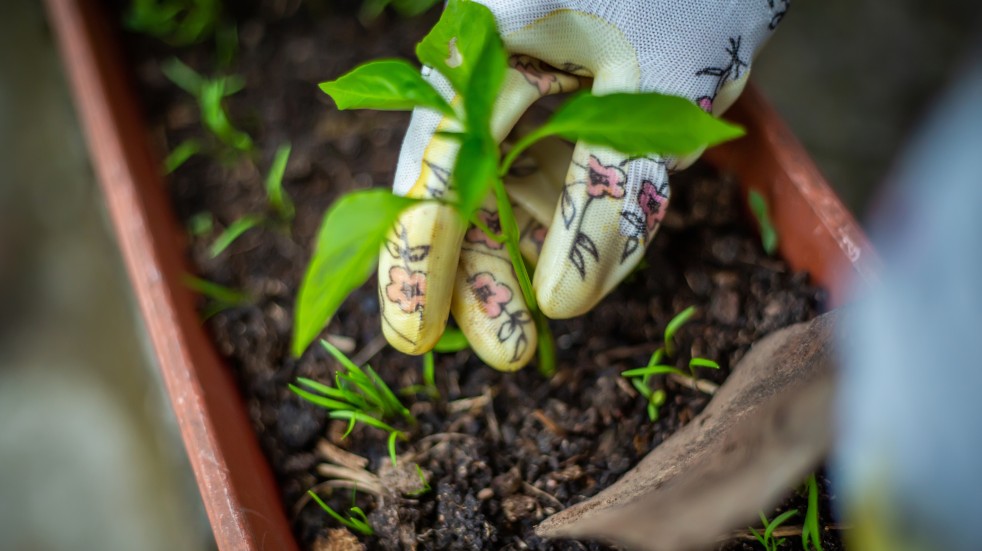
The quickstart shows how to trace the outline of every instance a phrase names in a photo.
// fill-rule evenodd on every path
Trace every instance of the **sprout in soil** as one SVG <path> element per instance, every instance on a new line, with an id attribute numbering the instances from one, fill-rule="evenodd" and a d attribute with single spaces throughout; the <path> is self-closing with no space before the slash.
<path id="1" fill-rule="evenodd" d="M 208 303 L 201 313 L 202 319 L 207 319 L 222 311 L 248 304 L 253 301 L 248 294 L 195 276 L 185 275 L 184 284 L 190 289 L 202 295 L 208 299 Z"/>
<path id="2" fill-rule="evenodd" d="M 748 194 L 748 204 L 756 220 L 760 235 L 762 246 L 765 252 L 769 255 L 774 255 L 777 250 L 778 242 L 778 235 L 769 215 L 769 208 L 766 200 L 762 194 L 755 190 L 750 190 Z"/>
<path id="3" fill-rule="evenodd" d="M 342 438 L 347 437 L 359 422 L 389 433 L 388 444 L 389 456 L 394 466 L 396 462 L 396 439 L 406 440 L 408 435 L 383 421 L 400 418 L 413 426 L 417 422 L 410 412 L 398 399 L 388 386 L 369 365 L 359 367 L 333 345 L 322 339 L 321 344 L 345 369 L 335 373 L 335 387 L 305 378 L 297 378 L 297 385 L 289 385 L 290 389 L 299 396 L 311 403 L 327 409 L 331 418 L 348 421 L 348 427 Z"/>
<path id="4" fill-rule="evenodd" d="M 813 473 L 806 481 L 806 486 L 808 497 L 808 503 L 802 528 L 802 543 L 803 549 L 807 551 L 809 548 L 809 544 L 817 551 L 823 551 L 821 544 L 821 532 L 819 524 L 818 496 L 818 488 L 816 476 Z"/>
<path id="5" fill-rule="evenodd" d="M 683 154 L 742 135 L 742 130 L 708 115 L 687 99 L 652 93 L 634 94 L 618 93 L 600 96 L 580 92 L 559 108 L 546 123 L 527 134 L 504 156 L 490 129 L 492 108 L 505 77 L 508 57 L 498 33 L 493 15 L 486 7 L 468 0 L 449 0 L 440 20 L 415 49 L 420 61 L 446 77 L 460 99 L 451 104 L 421 76 L 419 69 L 405 60 L 383 60 L 366 63 L 335 80 L 321 84 L 321 89 L 333 98 L 339 109 L 410 110 L 421 106 L 442 113 L 461 129 L 446 135 L 462 144 L 451 176 L 454 198 L 416 200 L 376 189 L 354 192 L 342 197 L 327 212 L 318 235 L 316 247 L 300 289 L 296 305 L 292 353 L 299 357 L 335 314 L 342 301 L 376 270 L 378 252 L 403 209 L 423 201 L 436 201 L 452 205 L 461 219 L 482 228 L 477 209 L 489 194 L 495 198 L 501 225 L 500 233 L 483 228 L 490 238 L 504 244 L 523 295 L 539 334 L 538 367 L 547 376 L 555 371 L 555 349 L 549 325 L 539 310 L 527 268 L 519 249 L 520 232 L 502 179 L 518 156 L 534 143 L 552 135 L 575 141 L 582 140 L 630 154 Z M 668 112 L 677 123 L 671 127 L 635 124 L 638 119 L 662 120 Z M 467 50 L 453 67 L 448 62 L 446 52 L 458 47 Z M 466 41 L 457 39 L 467 29 Z"/>
<path id="6" fill-rule="evenodd" d="M 671 365 L 663 364 L 662 359 L 671 359 L 676 351 L 674 344 L 677 331 L 685 324 L 695 317 L 698 311 L 694 306 L 690 306 L 672 318 L 666 326 L 664 333 L 664 344 L 653 352 L 646 366 L 627 370 L 621 373 L 622 376 L 630 379 L 634 387 L 648 402 L 647 409 L 650 421 L 658 420 L 660 406 L 664 404 L 666 397 L 664 390 L 651 388 L 650 382 L 655 375 L 673 374 L 696 381 L 695 369 L 699 367 L 717 369 L 721 368 L 718 363 L 709 359 L 696 357 L 689 360 L 689 374 Z"/>
<path id="7" fill-rule="evenodd" d="M 221 0 L 132 0 L 125 16 L 124 24 L 128 29 L 150 35 L 176 46 L 184 46 L 203 41 L 218 29 L 221 12 Z"/>
<path id="8" fill-rule="evenodd" d="M 762 533 L 751 527 L 750 530 L 759 543 L 763 546 L 766 551 L 777 551 L 785 542 L 785 538 L 775 538 L 773 533 L 779 526 L 798 513 L 798 510 L 791 510 L 783 513 L 769 522 L 767 518 L 762 512 L 760 515 L 763 527 Z"/>
<path id="9" fill-rule="evenodd" d="M 231 244 L 248 230 L 262 226 L 270 226 L 284 228 L 292 222 L 295 212 L 295 207 L 283 188 L 282 182 L 286 167 L 291 151 L 291 144 L 283 144 L 277 149 L 266 180 L 265 186 L 268 208 L 272 211 L 272 215 L 262 214 L 248 214 L 232 222 L 215 240 L 210 248 L 210 253 L 212 258 L 216 257 L 226 250 Z"/>
<path id="10" fill-rule="evenodd" d="M 341 524 L 354 531 L 365 536 L 370 536 L 374 534 L 374 530 L 369 523 L 367 517 L 360 507 L 352 506 L 349 510 L 351 514 L 346 518 L 341 515 L 322 500 L 317 495 L 313 490 L 308 490 L 307 494 L 327 513 Z"/>
<path id="11" fill-rule="evenodd" d="M 233 126 L 225 109 L 224 99 L 242 90 L 245 83 L 243 77 L 236 75 L 205 78 L 175 57 L 163 63 L 160 70 L 179 87 L 197 99 L 203 125 L 218 141 L 234 151 L 244 154 L 252 154 L 254 147 L 252 138 L 246 133 Z"/>

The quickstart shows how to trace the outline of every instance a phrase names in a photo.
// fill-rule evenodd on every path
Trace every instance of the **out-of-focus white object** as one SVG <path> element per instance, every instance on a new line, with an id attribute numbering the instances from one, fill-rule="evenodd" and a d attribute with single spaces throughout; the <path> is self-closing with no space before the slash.
<path id="1" fill-rule="evenodd" d="M 900 163 L 889 196 L 881 205 L 872 232 L 885 261 L 882 285 L 856 307 L 843 329 L 843 367 L 838 405 L 840 437 L 834 463 L 836 490 L 844 499 L 847 521 L 856 525 L 854 548 L 866 551 L 916 549 L 953 551 L 982 549 L 977 523 L 982 519 L 982 51 L 976 51 Z"/>

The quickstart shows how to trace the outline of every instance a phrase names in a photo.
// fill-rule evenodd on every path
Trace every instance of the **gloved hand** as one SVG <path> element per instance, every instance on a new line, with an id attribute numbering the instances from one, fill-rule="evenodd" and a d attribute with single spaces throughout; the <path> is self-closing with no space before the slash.
<path id="1" fill-rule="evenodd" d="M 501 141 L 531 104 L 542 96 L 577 89 L 591 77 L 593 94 L 654 91 L 688 98 L 717 116 L 732 104 L 746 83 L 753 54 L 783 17 L 790 0 L 731 0 L 719 3 L 690 0 L 556 0 L 541 3 L 522 0 L 481 0 L 494 14 L 506 48 L 512 53 L 508 74 L 495 106 L 491 132 Z M 630 158 L 609 149 L 581 143 L 576 146 L 564 180 L 550 184 L 541 180 L 556 176 L 544 166 L 523 175 L 525 193 L 516 214 L 527 242 L 547 229 L 534 278 L 534 289 L 542 312 L 552 318 L 567 318 L 585 313 L 634 268 L 657 229 L 669 200 L 668 171 L 687 167 L 698 155 L 683 159 L 654 157 Z M 450 309 L 475 351 L 487 364 L 502 370 L 515 370 L 527 364 L 535 349 L 535 329 L 504 248 L 475 227 L 468 228 L 449 206 L 427 203 L 412 208 L 403 215 L 380 258 L 379 279 L 383 331 L 391 345 L 408 354 L 420 354 L 432 348 L 444 330 Z M 394 192 L 420 198 L 441 197 L 446 191 L 458 144 L 435 133 L 454 127 L 435 110 L 416 109 L 407 131 L 396 173 Z M 455 93 L 440 73 L 424 69 L 427 79 L 451 101 Z M 498 215 L 490 199 L 478 215 L 494 231 Z M 551 210 L 540 208 L 549 191 L 560 196 Z M 656 124 L 660 121 L 637 121 L 641 124 Z"/>

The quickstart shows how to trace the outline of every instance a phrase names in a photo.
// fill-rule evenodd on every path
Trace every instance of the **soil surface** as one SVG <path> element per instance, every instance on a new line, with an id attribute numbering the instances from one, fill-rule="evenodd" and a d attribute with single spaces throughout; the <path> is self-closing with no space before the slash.
<path id="1" fill-rule="evenodd" d="M 815 316 L 823 294 L 779 260 L 766 256 L 746 215 L 737 183 L 700 166 L 674 177 L 671 208 L 643 266 L 586 317 L 552 323 L 558 351 L 558 372 L 547 380 L 532 366 L 512 375 L 493 371 L 468 352 L 437 355 L 438 399 L 420 394 L 405 400 L 418 420 L 408 443 L 399 443 L 400 467 L 393 469 L 387 459 L 385 433 L 362 426 L 342 440 L 343 424 L 290 393 L 287 384 L 302 376 L 330 383 L 338 364 L 316 345 L 296 362 L 289 355 L 293 302 L 320 221 L 329 204 L 346 190 L 390 184 L 408 114 L 365 111 L 339 112 L 316 85 L 372 58 L 398 56 L 413 59 L 413 47 L 435 20 L 434 14 L 408 21 L 387 15 L 368 26 L 359 23 L 350 4 L 271 2 L 236 4 L 240 51 L 223 73 L 243 75 L 247 86 L 226 100 L 232 122 L 252 135 L 258 147 L 253 159 L 224 152 L 193 157 L 170 177 L 169 187 L 178 217 L 189 225 L 190 256 L 201 277 L 249 293 L 250 303 L 219 312 L 207 321 L 218 347 L 238 376 L 257 434 L 281 484 L 283 501 L 302 546 L 308 549 L 506 549 L 607 549 L 600 544 L 540 540 L 532 528 L 548 515 L 583 500 L 608 486 L 703 408 L 710 397 L 670 379 L 654 381 L 668 396 L 657 421 L 649 421 L 645 402 L 618 373 L 642 365 L 659 345 L 666 321 L 689 305 L 698 305 L 701 315 L 679 331 L 677 365 L 684 368 L 693 355 L 718 360 L 721 370 L 700 370 L 700 377 L 720 384 L 754 341 L 779 328 Z M 151 38 L 128 34 L 128 50 L 152 128 L 164 152 L 187 138 L 210 139 L 201 129 L 196 101 L 161 75 L 160 62 L 175 54 L 204 74 L 220 74 L 212 43 L 174 50 Z M 368 361 L 395 390 L 421 383 L 421 359 L 403 355 L 382 344 L 375 278 L 347 300 L 324 334 L 357 360 Z M 291 141 L 293 149 L 284 182 L 297 210 L 294 221 L 250 230 L 214 260 L 207 251 L 222 229 L 246 214 L 267 214 L 263 180 L 277 146 Z M 304 496 L 312 487 L 340 512 L 351 506 L 352 492 L 328 464 L 349 466 L 345 476 L 359 480 L 356 501 L 366 511 L 376 534 L 357 539 Z M 832 524 L 827 483 L 822 476 L 822 526 Z M 793 496 L 776 510 L 806 509 L 804 497 Z M 424 472 L 431 490 L 412 497 L 419 484 L 415 464 Z M 723 544 L 724 549 L 760 549 L 749 539 Z M 826 531 L 824 549 L 841 549 L 836 531 Z M 788 536 L 784 549 L 801 549 L 800 537 Z M 788 523 L 800 527 L 801 515 Z"/>

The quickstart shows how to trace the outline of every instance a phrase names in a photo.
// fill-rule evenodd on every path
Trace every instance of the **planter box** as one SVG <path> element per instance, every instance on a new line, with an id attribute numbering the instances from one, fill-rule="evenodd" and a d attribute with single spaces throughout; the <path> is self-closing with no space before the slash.
<path id="1" fill-rule="evenodd" d="M 58 40 L 96 172 L 101 183 L 116 235 L 219 547 L 224 550 L 297 549 L 269 466 L 261 451 L 233 379 L 199 321 L 195 298 L 182 282 L 182 275 L 191 271 L 186 261 L 184 235 L 169 205 L 159 160 L 151 149 L 148 132 L 116 43 L 116 30 L 105 17 L 98 0 L 46 0 L 50 19 Z M 749 136 L 708 152 L 706 158 L 723 171 L 735 174 L 745 188 L 754 187 L 768 198 L 774 223 L 781 237 L 780 252 L 794 269 L 808 271 L 816 283 L 828 290 L 832 308 L 847 301 L 847 282 L 853 275 L 872 281 L 877 265 L 875 254 L 855 221 L 828 186 L 804 150 L 759 93 L 751 87 L 726 117 L 746 126 Z"/>

